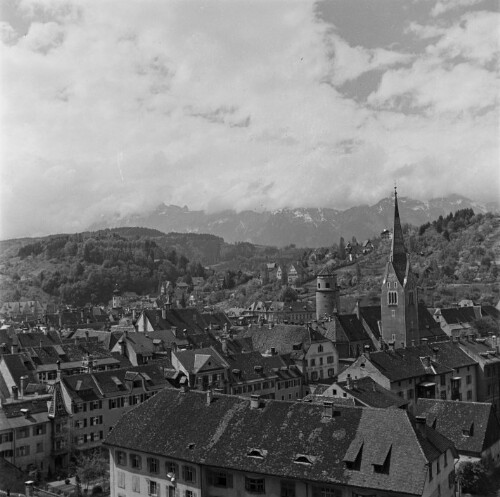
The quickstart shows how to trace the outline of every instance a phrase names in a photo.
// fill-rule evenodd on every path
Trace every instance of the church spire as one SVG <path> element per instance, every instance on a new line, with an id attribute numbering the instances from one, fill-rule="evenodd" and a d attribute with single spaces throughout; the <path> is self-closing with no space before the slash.
<path id="1" fill-rule="evenodd" d="M 407 263 L 407 252 L 404 244 L 404 240 L 399 213 L 396 187 L 394 187 L 394 195 L 395 201 L 394 218 L 393 237 L 392 241 L 390 259 L 394 267 L 399 280 L 402 282 L 405 275 Z"/>

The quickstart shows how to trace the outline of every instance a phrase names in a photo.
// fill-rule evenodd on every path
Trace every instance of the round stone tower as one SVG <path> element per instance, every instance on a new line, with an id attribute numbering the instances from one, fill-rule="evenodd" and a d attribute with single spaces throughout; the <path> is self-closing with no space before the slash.
<path id="1" fill-rule="evenodd" d="M 316 303 L 316 317 L 318 320 L 323 319 L 327 316 L 333 315 L 334 310 L 338 310 L 339 301 L 338 300 L 338 291 L 336 275 L 327 265 L 317 274 Z"/>

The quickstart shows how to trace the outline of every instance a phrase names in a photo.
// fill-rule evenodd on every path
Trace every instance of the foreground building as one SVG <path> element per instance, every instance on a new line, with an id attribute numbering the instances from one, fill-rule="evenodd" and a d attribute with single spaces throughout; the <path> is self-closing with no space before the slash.
<path id="1" fill-rule="evenodd" d="M 165 389 L 147 402 L 126 414 L 115 426 L 105 442 L 110 451 L 110 484 L 112 497 L 138 496 L 199 497 L 207 495 L 241 496 L 255 494 L 291 497 L 352 497 L 364 495 L 433 496 L 451 497 L 454 493 L 454 459 L 456 452 L 452 443 L 426 424 L 422 417 L 415 424 L 406 412 L 398 409 L 385 410 L 350 407 L 336 408 L 330 402 L 322 405 L 265 400 L 253 395 L 251 399 L 222 395 Z"/>

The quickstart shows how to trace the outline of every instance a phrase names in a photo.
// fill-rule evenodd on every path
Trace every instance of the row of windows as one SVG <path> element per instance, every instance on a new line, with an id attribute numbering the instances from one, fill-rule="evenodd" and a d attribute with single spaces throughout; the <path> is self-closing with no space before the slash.
<path id="1" fill-rule="evenodd" d="M 90 411 L 95 410 L 102 409 L 102 401 L 100 400 L 96 400 L 86 403 L 79 403 L 74 406 L 74 413 L 85 412 L 87 412 L 87 403 L 88 405 L 88 410 Z"/>
<path id="2" fill-rule="evenodd" d="M 327 364 L 331 364 L 334 363 L 334 356 L 327 356 L 327 360 L 326 362 Z M 311 360 L 310 358 L 309 364 L 311 367 L 316 366 L 316 360 L 317 359 L 313 358 Z M 323 365 L 324 363 L 324 359 L 325 358 L 321 357 L 319 359 L 319 365 Z"/>
<path id="3" fill-rule="evenodd" d="M 149 479 L 145 479 L 147 491 L 147 495 L 151 497 L 162 497 L 161 492 L 161 486 L 158 482 Z M 132 480 L 131 491 L 137 493 L 141 493 L 141 479 L 137 476 L 132 476 Z M 122 489 L 126 489 L 125 474 L 122 472 L 117 472 L 117 486 Z M 165 497 L 177 497 L 175 487 L 171 485 L 165 485 Z M 184 497 L 196 497 L 196 492 L 189 490 L 185 490 Z M 118 497 L 127 497 L 127 496 L 118 492 Z"/>
<path id="4" fill-rule="evenodd" d="M 274 388 L 275 384 L 274 380 L 269 380 L 271 381 L 266 381 L 262 383 L 259 383 L 244 385 L 240 387 L 235 387 L 233 390 L 234 394 L 238 394 L 250 392 L 255 391 L 265 390 L 269 388 Z"/>
<path id="5" fill-rule="evenodd" d="M 46 424 L 40 424 L 33 426 L 31 431 L 29 426 L 21 427 L 16 430 L 16 438 L 18 439 L 27 438 L 31 436 L 35 436 L 44 435 L 46 432 Z M 10 440 L 4 440 L 7 441 L 12 441 Z"/>
<path id="6" fill-rule="evenodd" d="M 182 466 L 182 478 L 184 482 L 196 483 L 196 468 L 186 465 Z M 160 474 L 160 461 L 156 458 L 146 458 L 147 468 L 148 472 L 152 474 Z M 170 461 L 166 461 L 164 469 L 166 475 L 172 475 L 179 478 L 180 474 L 178 464 Z M 140 455 L 131 453 L 129 456 L 129 464 L 132 469 L 142 470 L 143 459 Z M 120 466 L 127 466 L 127 456 L 125 452 L 116 450 L 116 464 Z"/>
<path id="7" fill-rule="evenodd" d="M 297 380 L 287 380 L 282 382 L 278 382 L 277 388 L 279 389 L 277 390 L 289 388 L 296 386 L 300 386 L 300 380 L 296 379 Z"/>
<path id="8" fill-rule="evenodd" d="M 98 441 L 103 439 L 103 431 L 99 431 L 93 433 L 81 435 L 77 437 L 74 438 L 74 440 L 75 444 L 80 445 L 90 442 Z"/>
<path id="9" fill-rule="evenodd" d="M 317 371 L 310 372 L 312 373 L 310 375 L 311 381 L 316 381 L 320 378 L 323 378 L 324 376 L 323 370 L 319 370 L 319 375 Z M 330 378 L 334 376 L 334 368 L 329 368 L 327 372 L 328 376 Z M 307 378 L 307 373 L 306 376 Z"/>
<path id="10" fill-rule="evenodd" d="M 129 405 L 136 405 L 143 402 L 153 396 L 157 392 L 151 392 L 147 394 L 141 394 L 133 395 L 125 397 L 119 397 L 112 399 L 108 399 L 108 405 L 109 409 L 122 408 Z"/>
<path id="11" fill-rule="evenodd" d="M 90 417 L 87 422 L 87 419 L 87 418 L 82 419 L 74 421 L 74 428 L 83 428 L 87 427 L 88 422 L 88 426 L 93 426 L 98 425 L 103 423 L 103 417 L 104 416 L 100 415 L 98 416 Z"/>
<path id="12" fill-rule="evenodd" d="M 20 446 L 16 448 L 15 452 L 17 457 L 29 456 L 31 451 L 29 444 L 24 446 Z M 0 457 L 7 458 L 12 458 L 14 455 L 14 450 L 8 449 L 9 450 L 0 451 Z M 36 453 L 43 453 L 43 442 L 41 442 L 36 444 Z"/>

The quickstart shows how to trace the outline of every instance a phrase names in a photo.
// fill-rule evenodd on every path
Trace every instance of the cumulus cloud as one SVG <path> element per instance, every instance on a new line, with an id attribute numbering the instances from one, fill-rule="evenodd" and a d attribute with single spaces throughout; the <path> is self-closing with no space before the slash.
<path id="1" fill-rule="evenodd" d="M 494 71 L 497 60 L 492 12 L 469 12 L 449 23 L 414 21 L 407 30 L 422 43 L 423 49 L 399 51 L 387 46 L 361 46 L 339 35 L 335 25 L 321 18 L 313 2 L 135 2 L 86 2 L 21 0 L 18 13 L 27 24 L 26 33 L 17 32 L 13 24 L 3 24 L 0 58 L 2 64 L 0 205 L 2 212 L 1 237 L 83 230 L 103 214 L 129 214 L 165 202 L 213 211 L 225 208 L 246 209 L 303 206 L 347 207 L 385 197 L 397 177 L 405 195 L 421 198 L 454 192 L 492 198 L 495 184 L 483 176 L 496 177 L 497 135 L 497 102 Z M 349 98 L 341 91 L 349 85 L 354 95 L 360 78 L 369 71 L 379 71 L 380 82 L 366 100 Z"/>

